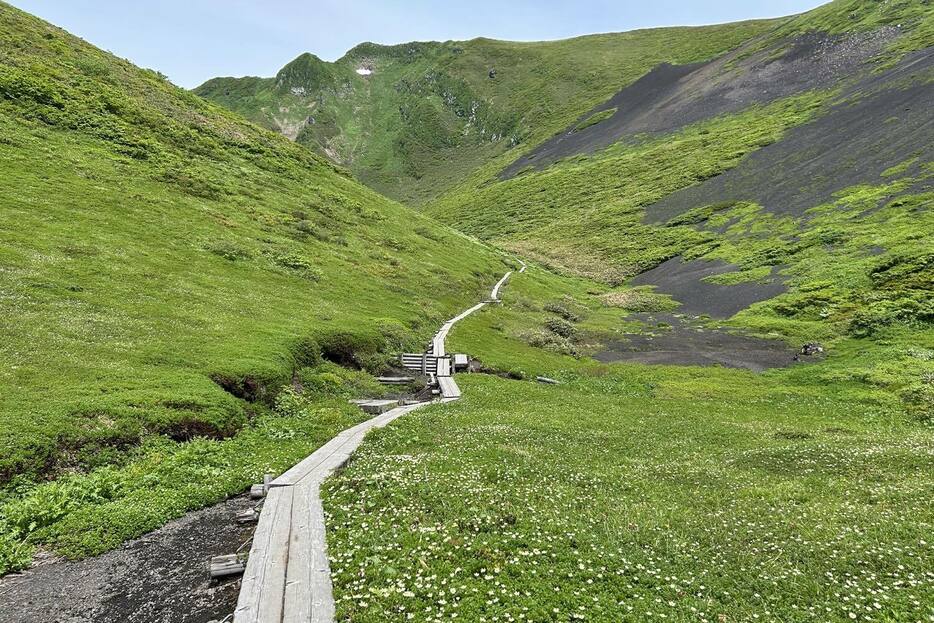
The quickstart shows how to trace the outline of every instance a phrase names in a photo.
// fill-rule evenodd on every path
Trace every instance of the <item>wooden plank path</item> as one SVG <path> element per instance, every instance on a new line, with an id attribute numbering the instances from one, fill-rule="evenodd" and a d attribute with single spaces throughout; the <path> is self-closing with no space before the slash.
<path id="1" fill-rule="evenodd" d="M 398 407 L 341 432 L 313 453 L 271 482 L 255 532 L 234 615 L 233 623 L 332 623 L 336 615 L 325 536 L 325 517 L 320 495 L 320 484 L 348 459 L 371 429 L 383 427 L 405 414 L 430 403 L 426 402 Z M 433 339 L 429 356 L 438 359 L 437 378 L 442 402 L 459 399 L 461 392 L 454 380 L 450 359 L 445 358 L 445 339 L 453 326 L 488 303 L 498 301 L 499 291 L 511 275 L 511 270 L 492 289 L 489 300 L 479 303 L 444 323 Z M 527 267 L 520 260 L 522 273 Z"/>

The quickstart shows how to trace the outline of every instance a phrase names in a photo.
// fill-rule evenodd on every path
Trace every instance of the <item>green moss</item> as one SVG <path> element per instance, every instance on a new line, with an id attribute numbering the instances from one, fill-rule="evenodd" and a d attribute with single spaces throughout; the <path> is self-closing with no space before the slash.
<path id="1" fill-rule="evenodd" d="M 597 124 L 612 117 L 617 112 L 617 108 L 614 107 L 593 113 L 579 123 L 574 127 L 574 131 L 577 132 Z"/>

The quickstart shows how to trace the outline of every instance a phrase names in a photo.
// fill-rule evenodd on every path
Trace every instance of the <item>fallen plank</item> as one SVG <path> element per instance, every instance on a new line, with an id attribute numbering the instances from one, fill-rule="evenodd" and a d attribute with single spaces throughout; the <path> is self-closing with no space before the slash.
<path id="1" fill-rule="evenodd" d="M 221 555 L 212 557 L 210 563 L 210 577 L 217 579 L 242 574 L 245 569 L 245 561 L 237 554 L 232 554 L 228 555 Z"/>
<path id="2" fill-rule="evenodd" d="M 416 378 L 407 376 L 403 377 L 385 376 L 381 376 L 376 378 L 379 383 L 392 385 L 399 384 L 407 384 L 414 383 L 415 379 Z"/>

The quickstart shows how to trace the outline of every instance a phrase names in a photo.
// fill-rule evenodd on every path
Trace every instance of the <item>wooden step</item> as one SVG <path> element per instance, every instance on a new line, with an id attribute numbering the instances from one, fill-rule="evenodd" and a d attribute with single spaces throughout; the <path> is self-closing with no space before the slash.
<path id="1" fill-rule="evenodd" d="M 412 377 L 380 376 L 382 377 L 377 377 L 377 381 L 382 384 L 391 385 L 401 385 L 414 383 L 416 378 Z"/>
<path id="2" fill-rule="evenodd" d="M 399 406 L 399 400 L 381 400 L 371 400 L 358 403 L 358 406 L 366 413 L 372 415 L 379 415 L 395 408 Z"/>

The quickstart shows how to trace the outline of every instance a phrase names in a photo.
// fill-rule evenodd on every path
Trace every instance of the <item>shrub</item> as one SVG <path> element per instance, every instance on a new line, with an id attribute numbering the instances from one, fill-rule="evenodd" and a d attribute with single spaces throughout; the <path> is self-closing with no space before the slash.
<path id="1" fill-rule="evenodd" d="M 33 102 L 40 105 L 63 109 L 65 104 L 61 95 L 51 83 L 12 67 L 0 67 L 0 97 L 7 99 Z"/>
<path id="2" fill-rule="evenodd" d="M 335 332 L 319 337 L 321 348 L 321 353 L 324 359 L 344 367 L 358 370 L 365 369 L 372 372 L 377 372 L 382 365 L 379 355 L 384 345 L 381 337 L 368 333 Z"/>
<path id="3" fill-rule="evenodd" d="M 321 348 L 317 341 L 312 337 L 303 337 L 294 341 L 289 348 L 291 354 L 295 365 L 300 368 L 316 366 L 322 362 Z"/>
<path id="4" fill-rule="evenodd" d="M 543 306 L 544 310 L 555 314 L 568 321 L 575 322 L 580 321 L 580 316 L 565 305 L 557 302 L 550 302 Z"/>
<path id="5" fill-rule="evenodd" d="M 0 576 L 26 568 L 31 564 L 34 551 L 33 546 L 11 534 L 0 532 Z"/>
<path id="6" fill-rule="evenodd" d="M 559 354 L 574 356 L 579 355 L 573 344 L 566 338 L 549 331 L 540 330 L 521 333 L 520 338 L 531 346 Z"/>
<path id="7" fill-rule="evenodd" d="M 310 259 L 303 255 L 292 252 L 283 252 L 273 254 L 272 258 L 274 263 L 279 266 L 295 272 L 307 279 L 314 281 L 320 280 L 321 276 L 320 272 L 312 263 Z"/>
<path id="8" fill-rule="evenodd" d="M 561 318 L 551 318 L 545 324 L 546 328 L 553 333 L 561 337 L 567 338 L 571 338 L 576 334 L 577 330 L 571 323 Z"/>
<path id="9" fill-rule="evenodd" d="M 208 245 L 207 249 L 211 252 L 223 258 L 232 261 L 250 259 L 252 255 L 249 250 L 245 249 L 230 241 L 218 241 Z"/>
<path id="10" fill-rule="evenodd" d="M 281 390 L 276 397 L 274 405 L 274 412 L 278 415 L 285 417 L 299 417 L 307 414 L 308 400 L 290 385 L 285 385 Z"/>

